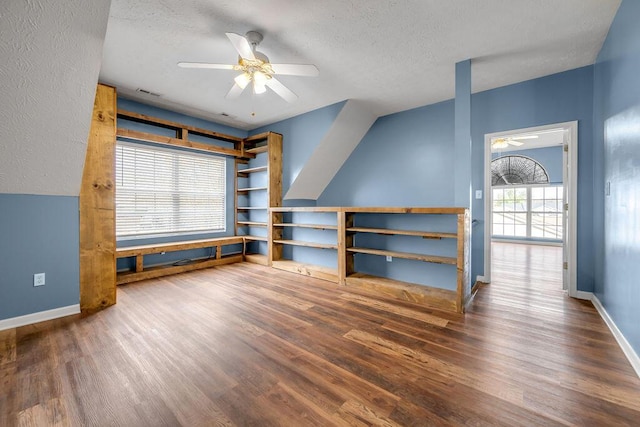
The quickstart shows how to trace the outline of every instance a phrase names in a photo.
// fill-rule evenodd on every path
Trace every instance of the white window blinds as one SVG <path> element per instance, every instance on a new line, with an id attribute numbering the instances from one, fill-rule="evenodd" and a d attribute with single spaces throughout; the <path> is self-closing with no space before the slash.
<path id="1" fill-rule="evenodd" d="M 161 234 L 181 234 L 216 231 L 225 231 L 226 160 L 221 157 L 118 141 L 116 147 L 116 237 L 144 237 Z"/>

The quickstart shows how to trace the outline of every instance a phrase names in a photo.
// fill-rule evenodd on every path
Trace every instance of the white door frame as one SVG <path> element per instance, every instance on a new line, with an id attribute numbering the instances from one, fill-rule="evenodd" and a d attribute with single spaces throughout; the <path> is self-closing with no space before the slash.
<path id="1" fill-rule="evenodd" d="M 565 131 L 565 143 L 568 148 L 568 169 L 566 173 L 566 182 L 563 183 L 568 205 L 567 222 L 565 228 L 565 238 L 564 245 L 566 252 L 562 258 L 567 260 L 568 274 L 563 274 L 563 280 L 569 280 L 565 287 L 568 291 L 569 296 L 576 298 L 591 299 L 589 294 L 577 291 L 577 195 L 578 179 L 577 175 L 578 167 L 578 121 L 566 122 L 486 134 L 484 140 L 485 151 L 484 160 L 484 192 L 485 196 L 484 211 L 485 230 L 484 241 L 484 276 L 478 277 L 478 281 L 491 283 L 491 245 L 492 227 L 491 212 L 492 200 L 491 177 L 491 139 L 516 134 L 521 134 L 561 128 Z"/>

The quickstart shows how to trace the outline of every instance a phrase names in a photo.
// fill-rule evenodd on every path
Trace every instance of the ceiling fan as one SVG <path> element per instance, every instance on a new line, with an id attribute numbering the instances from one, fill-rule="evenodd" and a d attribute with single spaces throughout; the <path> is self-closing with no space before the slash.
<path id="1" fill-rule="evenodd" d="M 506 148 L 510 145 L 519 147 L 525 143 L 519 140 L 536 139 L 539 137 L 536 135 L 526 135 L 518 137 L 519 136 L 512 137 L 498 138 L 492 139 L 491 146 L 492 149 L 501 149 Z"/>
<path id="2" fill-rule="evenodd" d="M 268 87 L 288 102 L 293 102 L 299 97 L 273 76 L 278 75 L 288 75 L 313 77 L 319 74 L 317 67 L 311 64 L 276 64 L 270 63 L 268 57 L 255 49 L 263 39 L 263 35 L 256 31 L 248 31 L 245 36 L 234 33 L 225 33 L 239 55 L 238 63 L 234 65 L 228 64 L 203 63 L 197 62 L 179 62 L 178 66 L 183 68 L 218 69 L 240 71 L 239 75 L 234 78 L 235 83 L 226 95 L 228 99 L 237 98 L 251 82 L 254 93 L 259 94 L 264 93 Z"/>

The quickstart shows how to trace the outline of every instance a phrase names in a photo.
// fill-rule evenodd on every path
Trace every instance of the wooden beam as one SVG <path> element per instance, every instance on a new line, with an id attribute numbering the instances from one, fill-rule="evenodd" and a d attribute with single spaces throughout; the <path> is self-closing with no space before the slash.
<path id="1" fill-rule="evenodd" d="M 239 143 L 243 141 L 243 138 L 224 134 L 206 129 L 185 125 L 180 123 L 154 117 L 134 112 L 118 109 L 117 112 L 117 116 L 132 121 L 155 125 L 176 130 L 177 133 L 180 129 L 184 129 L 198 135 L 208 136 L 219 140 L 228 142 Z"/>
<path id="2" fill-rule="evenodd" d="M 200 151 L 236 157 L 255 157 L 255 155 L 237 150 L 230 148 L 221 147 L 197 142 L 189 141 L 185 139 L 176 138 L 127 129 L 123 129 L 119 128 L 117 131 L 117 136 L 130 139 L 154 143 L 164 145 L 184 147 Z"/>
<path id="3" fill-rule="evenodd" d="M 268 198 L 268 207 L 278 207 L 282 205 L 282 135 L 271 132 L 268 136 L 268 169 L 269 173 Z"/>
<path id="4" fill-rule="evenodd" d="M 259 134 L 248 137 L 243 140 L 246 143 L 253 143 L 267 140 L 269 138 L 270 134 L 274 134 L 274 132 L 264 132 Z M 280 137 L 282 136 L 281 134 Z"/>
<path id="5" fill-rule="evenodd" d="M 116 93 L 115 88 L 100 84 L 97 87 L 90 131 L 87 146 L 79 200 L 80 220 L 80 307 L 83 312 L 91 312 L 116 304 L 115 226 L 115 188 L 114 167 L 116 128 Z"/>

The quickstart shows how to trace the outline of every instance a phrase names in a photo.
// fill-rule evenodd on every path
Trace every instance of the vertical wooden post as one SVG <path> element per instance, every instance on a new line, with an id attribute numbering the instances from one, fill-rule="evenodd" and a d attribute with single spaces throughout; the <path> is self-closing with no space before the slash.
<path id="1" fill-rule="evenodd" d="M 267 139 L 268 149 L 268 203 L 268 207 L 280 207 L 282 204 L 282 135 L 272 132 L 270 132 Z"/>
<path id="2" fill-rule="evenodd" d="M 267 202 L 269 208 L 282 206 L 282 135 L 272 132 L 267 135 L 268 153 L 268 158 L 267 162 L 268 178 Z M 275 228 L 272 224 L 282 222 L 282 213 L 272 213 L 270 209 L 268 212 L 268 241 L 267 252 L 268 265 L 272 266 L 274 260 L 280 260 L 282 257 L 282 244 L 273 243 L 273 240 L 282 239 L 283 231 L 281 227 Z"/>
<path id="3" fill-rule="evenodd" d="M 469 249 L 470 235 L 470 221 L 469 210 L 465 209 L 464 213 L 457 215 L 457 286 L 456 309 L 458 313 L 463 313 L 465 308 L 465 304 L 470 293 L 470 267 L 469 263 L 470 253 Z"/>
<path id="4" fill-rule="evenodd" d="M 100 84 L 97 88 L 90 131 L 88 140 L 79 200 L 80 218 L 80 305 L 83 312 L 95 311 L 116 303 L 115 224 L 115 184 L 114 169 L 116 126 L 116 93 L 115 88 Z"/>
<path id="5" fill-rule="evenodd" d="M 273 261 L 277 261 L 282 259 L 282 244 L 273 242 L 276 240 L 282 239 L 283 231 L 281 227 L 274 227 L 274 223 L 282 223 L 282 213 L 274 212 L 270 209 L 268 211 L 268 224 L 267 228 L 268 238 L 268 249 L 267 247 L 268 266 L 273 266 Z"/>
<path id="6" fill-rule="evenodd" d="M 346 285 L 346 278 L 354 272 L 354 254 L 346 250 L 348 248 L 353 246 L 353 234 L 347 232 L 347 228 L 352 227 L 353 225 L 353 214 L 340 209 L 337 213 L 337 222 L 338 228 L 337 232 L 338 254 L 338 283 L 342 285 Z"/>

